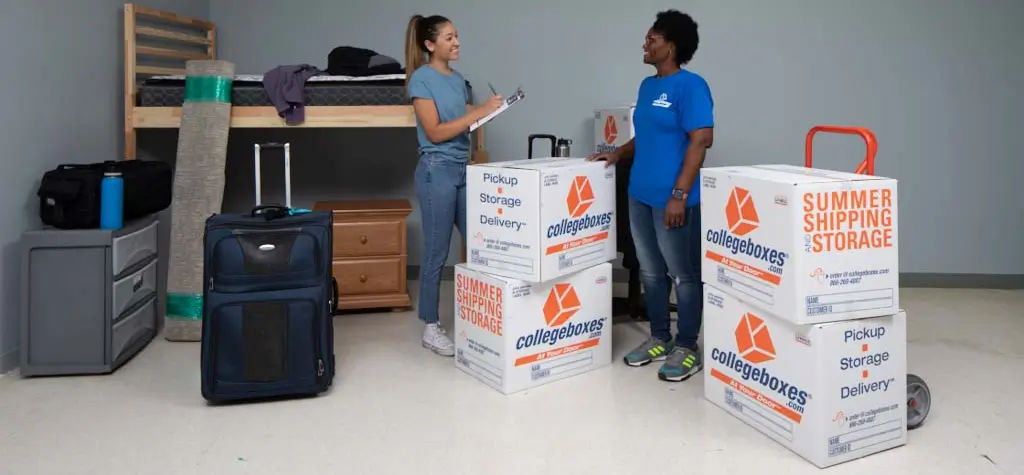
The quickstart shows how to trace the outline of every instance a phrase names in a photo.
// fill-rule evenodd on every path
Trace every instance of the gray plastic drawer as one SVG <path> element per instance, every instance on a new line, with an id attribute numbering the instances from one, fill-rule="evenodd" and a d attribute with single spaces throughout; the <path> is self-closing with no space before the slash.
<path id="1" fill-rule="evenodd" d="M 158 252 L 158 223 L 155 221 L 149 225 L 135 232 L 123 236 L 115 237 L 112 244 L 112 267 L 113 275 L 117 276 L 131 266 Z"/>
<path id="2" fill-rule="evenodd" d="M 127 317 L 114 324 L 112 331 L 111 354 L 111 362 L 116 362 L 133 343 L 149 333 L 156 331 L 157 301 L 154 295 L 147 303 Z"/>
<path id="3" fill-rule="evenodd" d="M 124 316 L 124 312 L 136 303 L 157 291 L 157 266 L 158 262 L 155 258 L 148 264 L 134 273 L 119 280 L 113 284 L 112 295 L 112 307 L 111 316 L 114 321 L 120 320 Z"/>

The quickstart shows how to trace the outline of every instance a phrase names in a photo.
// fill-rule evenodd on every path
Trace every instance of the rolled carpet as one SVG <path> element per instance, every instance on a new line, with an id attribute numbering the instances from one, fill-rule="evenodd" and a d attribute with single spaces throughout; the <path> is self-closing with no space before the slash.
<path id="1" fill-rule="evenodd" d="M 225 181 L 225 167 L 232 106 L 230 96 L 235 67 L 231 62 L 216 60 L 193 60 L 186 63 L 186 84 L 179 131 L 171 212 L 170 251 L 164 336 L 169 341 L 197 341 L 201 340 L 203 281 L 203 238 L 205 221 L 210 215 L 221 211 Z"/>

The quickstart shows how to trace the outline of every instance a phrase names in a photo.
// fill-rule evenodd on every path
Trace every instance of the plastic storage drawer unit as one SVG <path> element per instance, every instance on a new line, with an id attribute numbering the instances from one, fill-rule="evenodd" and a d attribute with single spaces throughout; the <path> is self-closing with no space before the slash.
<path id="1" fill-rule="evenodd" d="M 163 296 L 159 289 L 158 220 L 152 216 L 128 223 L 120 230 L 70 230 L 46 229 L 27 232 L 23 237 L 23 249 L 21 303 L 21 374 L 25 376 L 110 373 L 114 371 L 142 349 L 155 337 Z"/>

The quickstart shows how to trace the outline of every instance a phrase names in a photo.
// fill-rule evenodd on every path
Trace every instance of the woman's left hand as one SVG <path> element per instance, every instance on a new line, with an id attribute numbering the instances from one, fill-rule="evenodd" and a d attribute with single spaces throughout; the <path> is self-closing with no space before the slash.
<path id="1" fill-rule="evenodd" d="M 686 220 L 686 202 L 678 199 L 671 199 L 666 203 L 665 212 L 665 224 L 666 228 L 682 227 Z"/>

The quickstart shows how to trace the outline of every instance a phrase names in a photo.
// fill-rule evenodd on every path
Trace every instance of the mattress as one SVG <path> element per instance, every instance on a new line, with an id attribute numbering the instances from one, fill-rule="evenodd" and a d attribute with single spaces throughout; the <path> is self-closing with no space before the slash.
<path id="1" fill-rule="evenodd" d="M 357 77 L 345 76 L 316 76 L 307 80 L 304 90 L 305 106 L 363 106 L 408 105 L 409 101 L 405 85 L 405 74 Z M 179 107 L 184 103 L 185 77 L 181 75 L 175 76 L 155 76 L 147 79 L 140 86 L 136 105 L 143 107 Z M 262 75 L 236 75 L 232 84 L 232 106 L 272 106 L 262 84 Z"/>

